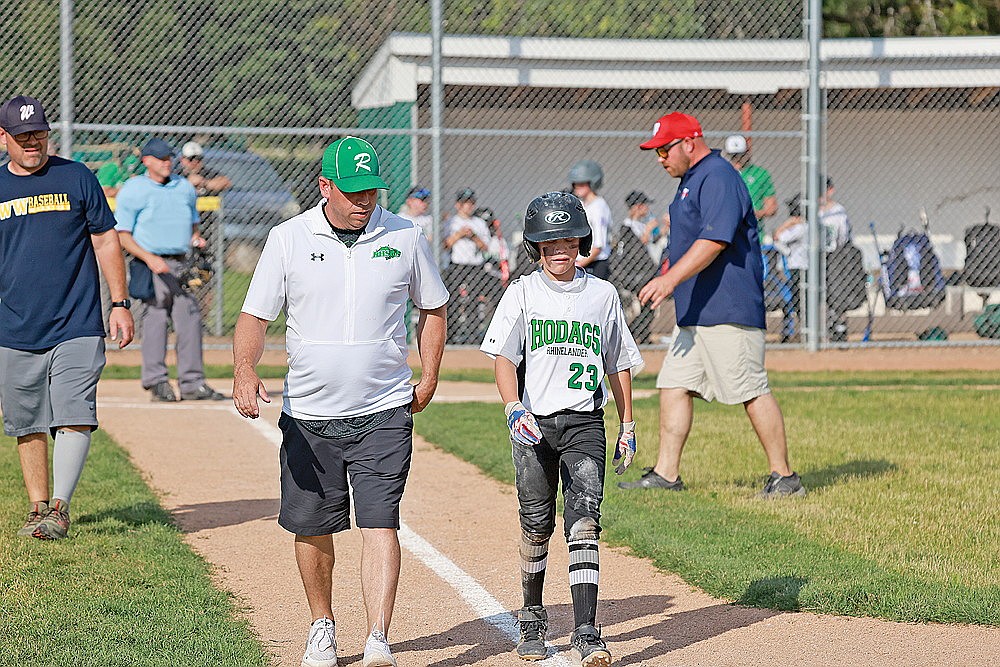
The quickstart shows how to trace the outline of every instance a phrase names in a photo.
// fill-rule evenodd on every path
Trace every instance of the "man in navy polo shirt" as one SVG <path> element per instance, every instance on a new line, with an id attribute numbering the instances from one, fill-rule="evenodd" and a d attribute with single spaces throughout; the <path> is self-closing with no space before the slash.
<path id="1" fill-rule="evenodd" d="M 226 397 L 205 384 L 202 347 L 202 320 L 200 306 L 195 296 L 182 288 L 176 275 L 183 270 L 185 255 L 191 247 L 204 247 L 206 242 L 198 231 L 199 217 L 194 186 L 185 178 L 172 172 L 173 148 L 161 139 L 153 138 L 142 148 L 141 157 L 146 173 L 126 181 L 117 195 L 115 216 L 123 247 L 152 272 L 152 294 L 143 299 L 142 330 L 142 387 L 149 390 L 153 401 L 175 402 L 177 398 L 169 382 L 166 361 L 168 324 L 172 322 L 177 338 L 176 347 L 179 389 L 183 400 L 221 400 Z"/>
<path id="2" fill-rule="evenodd" d="M 28 519 L 18 535 L 47 539 L 61 539 L 68 535 L 70 502 L 88 455 L 92 431 L 97 428 L 96 387 L 105 363 L 105 329 L 101 311 L 98 263 L 107 280 L 113 302 L 109 318 L 110 337 L 124 347 L 132 340 L 134 329 L 127 296 L 121 251 L 113 217 L 97 179 L 85 165 L 48 154 L 49 128 L 41 102 L 31 97 L 17 96 L 0 106 L 0 143 L 9 155 L 10 163 L 0 168 L 0 398 L 5 434 L 16 437 L 22 472 L 30 504 Z M 53 483 L 49 494 L 48 432 L 54 435 L 52 465 Z"/>
<path id="3" fill-rule="evenodd" d="M 670 268 L 664 275 L 654 278 L 639 291 L 639 300 L 656 307 L 667 298 L 674 297 L 677 321 L 671 345 L 657 379 L 660 396 L 660 444 L 657 464 L 637 481 L 618 483 L 622 489 L 653 488 L 683 491 L 684 486 L 679 475 L 680 458 L 693 419 L 693 396 L 729 404 L 743 404 L 768 458 L 771 473 L 759 496 L 767 499 L 806 493 L 797 475 L 789 467 L 783 418 L 779 405 L 771 393 L 764 365 L 765 322 L 762 257 L 758 239 L 757 223 L 748 189 L 733 166 L 705 143 L 700 123 L 690 115 L 675 112 L 661 117 L 655 125 L 652 138 L 640 145 L 643 150 L 655 149 L 659 163 L 671 176 L 682 179 L 669 209 L 671 221 Z"/>

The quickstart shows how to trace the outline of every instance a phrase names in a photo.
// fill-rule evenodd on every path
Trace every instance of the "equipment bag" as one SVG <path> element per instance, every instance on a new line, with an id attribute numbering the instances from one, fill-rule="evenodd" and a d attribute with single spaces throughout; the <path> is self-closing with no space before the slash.
<path id="1" fill-rule="evenodd" d="M 989 223 L 984 223 L 971 226 L 966 229 L 964 236 L 966 251 L 965 267 L 963 273 L 964 282 L 969 286 L 975 288 L 995 288 L 1000 287 L 1000 226 Z"/>
<path id="2" fill-rule="evenodd" d="M 153 274 L 147 264 L 137 258 L 133 257 L 130 261 L 128 266 L 129 270 L 128 291 L 130 297 L 134 299 L 143 300 L 151 300 L 155 298 L 155 292 L 153 282 Z"/>
<path id="3" fill-rule="evenodd" d="M 1000 304 L 992 304 L 986 306 L 981 314 L 974 319 L 974 328 L 977 334 L 983 338 L 996 339 L 1000 339 Z"/>
<path id="4" fill-rule="evenodd" d="M 866 302 L 867 295 L 865 286 L 866 276 L 861 251 L 850 242 L 826 254 L 826 289 L 828 305 L 831 310 L 837 313 L 842 313 L 858 308 Z"/>
<path id="5" fill-rule="evenodd" d="M 937 307 L 945 299 L 945 285 L 940 262 L 926 233 L 914 231 L 901 232 L 894 243 L 883 266 L 886 273 L 883 280 L 883 289 L 887 307 L 899 310 L 909 310 Z"/>

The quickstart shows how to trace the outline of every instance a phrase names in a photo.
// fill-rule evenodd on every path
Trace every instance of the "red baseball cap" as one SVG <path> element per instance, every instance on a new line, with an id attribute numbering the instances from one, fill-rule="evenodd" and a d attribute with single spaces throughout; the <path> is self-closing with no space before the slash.
<path id="1" fill-rule="evenodd" d="M 698 121 L 692 116 L 678 112 L 663 115 L 654 125 L 652 138 L 641 144 L 639 148 L 646 150 L 658 148 L 678 139 L 698 137 L 703 136 L 703 131 Z"/>

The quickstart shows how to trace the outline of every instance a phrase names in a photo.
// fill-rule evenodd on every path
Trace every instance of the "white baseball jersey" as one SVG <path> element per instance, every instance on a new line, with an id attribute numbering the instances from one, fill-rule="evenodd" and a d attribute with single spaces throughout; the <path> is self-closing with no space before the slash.
<path id="1" fill-rule="evenodd" d="M 593 235 L 593 242 L 592 247 L 601 249 L 596 260 L 607 260 L 611 255 L 610 230 L 613 223 L 610 208 L 606 201 L 603 197 L 598 196 L 588 204 L 583 204 Z"/>
<path id="2" fill-rule="evenodd" d="M 449 299 L 427 240 L 415 225 L 377 206 L 359 240 L 350 249 L 338 239 L 324 216 L 321 204 L 271 229 L 254 273 L 242 311 L 270 322 L 284 309 L 287 317 L 286 344 L 289 368 L 283 392 L 283 411 L 295 418 L 314 420 L 360 416 L 407 404 L 412 400 L 411 373 L 407 360 L 405 314 L 408 297 L 419 309 L 430 310 L 444 305 Z"/>
<path id="3" fill-rule="evenodd" d="M 523 385 L 519 387 L 521 401 L 529 412 L 544 416 L 563 410 L 590 412 L 603 407 L 608 401 L 608 391 L 604 382 L 605 375 L 631 369 L 635 373 L 642 369 L 643 360 L 626 322 L 617 291 L 612 284 L 577 269 L 575 278 L 568 282 L 553 281 L 540 269 L 513 282 L 502 296 L 480 349 L 491 357 L 504 356 L 523 372 Z"/>
<path id="4" fill-rule="evenodd" d="M 456 241 L 450 248 L 450 260 L 451 264 L 468 265 L 482 265 L 486 259 L 472 238 L 463 238 Z M 485 244 L 489 245 L 491 234 L 485 221 L 478 217 L 464 218 L 454 214 L 446 224 L 445 238 L 465 228 L 470 228 L 477 237 Z"/>
<path id="5" fill-rule="evenodd" d="M 405 205 L 396 215 L 412 222 L 418 226 L 429 239 L 433 229 L 433 221 L 432 216 L 427 214 L 423 215 L 411 215 L 408 211 Z"/>

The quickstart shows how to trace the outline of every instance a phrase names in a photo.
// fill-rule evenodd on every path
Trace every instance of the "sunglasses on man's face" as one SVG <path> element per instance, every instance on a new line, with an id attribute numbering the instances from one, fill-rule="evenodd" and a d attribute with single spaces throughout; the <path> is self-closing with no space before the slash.
<path id="1" fill-rule="evenodd" d="M 675 146 L 683 142 L 683 139 L 679 139 L 664 147 L 660 147 L 656 149 L 656 153 L 658 157 L 666 159 L 669 155 L 671 149 Z"/>
<path id="2" fill-rule="evenodd" d="M 22 144 L 32 139 L 40 141 L 47 139 L 49 135 L 49 130 L 37 130 L 35 131 L 31 131 L 19 133 L 12 136 L 17 143 Z"/>

